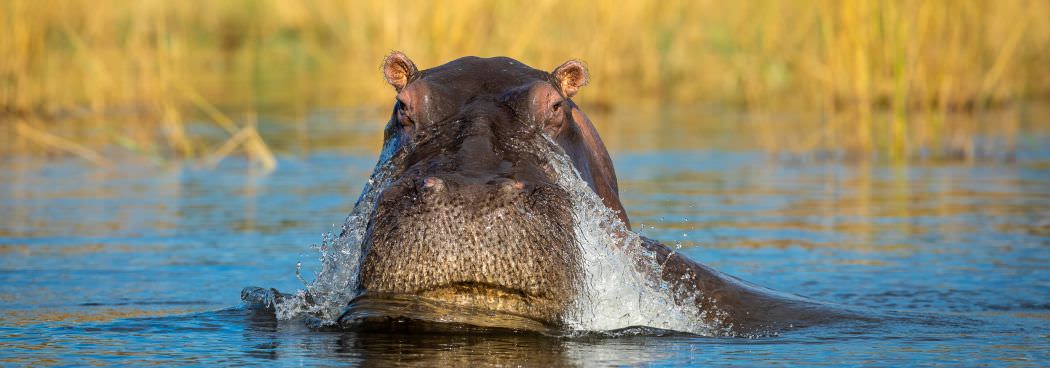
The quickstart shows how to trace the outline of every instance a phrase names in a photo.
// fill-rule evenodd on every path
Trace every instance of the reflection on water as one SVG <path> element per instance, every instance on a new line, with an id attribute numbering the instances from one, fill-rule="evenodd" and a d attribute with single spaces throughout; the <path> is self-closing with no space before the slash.
<path id="1" fill-rule="evenodd" d="M 1014 163 L 880 165 L 771 160 L 745 140 L 733 123 L 688 127 L 688 119 L 668 121 L 669 130 L 647 129 L 632 143 L 619 121 L 602 127 L 616 159 L 623 198 L 636 227 L 646 235 L 682 246 L 682 252 L 718 269 L 770 287 L 833 302 L 890 313 L 918 314 L 928 317 L 793 331 L 763 339 L 704 338 L 686 335 L 553 338 L 535 336 L 354 334 L 312 331 L 296 321 L 279 322 L 238 308 L 241 287 L 260 284 L 286 290 L 302 288 L 293 275 L 299 259 L 307 270 L 317 269 L 316 252 L 308 247 L 345 218 L 375 161 L 379 127 L 304 129 L 318 135 L 279 140 L 280 168 L 269 176 L 254 172 L 240 159 L 225 160 L 218 170 L 205 170 L 186 163 L 157 167 L 129 161 L 110 170 L 97 170 L 73 159 L 39 160 L 15 157 L 0 161 L 0 361 L 4 364 L 238 364 L 242 363 L 418 365 L 513 364 L 528 358 L 534 365 L 685 364 L 728 362 L 741 365 L 780 364 L 957 362 L 1038 364 L 1050 359 L 1046 346 L 1050 324 L 1050 159 L 1045 147 L 1030 143 Z M 285 136 L 287 127 L 263 122 L 264 134 Z M 320 114 L 303 124 L 320 124 L 335 118 Z"/>

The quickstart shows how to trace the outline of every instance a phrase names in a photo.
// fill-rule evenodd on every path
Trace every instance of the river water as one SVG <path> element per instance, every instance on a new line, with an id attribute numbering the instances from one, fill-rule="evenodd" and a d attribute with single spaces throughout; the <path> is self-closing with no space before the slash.
<path id="1" fill-rule="evenodd" d="M 641 234 L 681 247 L 679 251 L 711 267 L 761 285 L 878 314 L 910 317 L 785 331 L 777 335 L 754 338 L 700 336 L 669 332 L 590 334 L 563 338 L 508 334 L 392 334 L 313 331 L 300 320 L 278 321 L 271 315 L 253 313 L 240 304 L 240 290 L 249 285 L 292 291 L 305 287 L 294 272 L 301 261 L 306 280 L 318 269 L 321 234 L 336 229 L 351 209 L 375 163 L 380 125 L 351 124 L 321 113 L 299 127 L 263 121 L 263 132 L 278 149 L 279 169 L 262 174 L 243 158 L 231 157 L 214 169 L 190 163 L 146 163 L 125 159 L 110 169 L 99 169 L 74 158 L 7 157 L 0 160 L 0 365 L 242 365 L 532 365 L 795 365 L 1010 364 L 1039 366 L 1050 360 L 1050 158 L 1045 137 L 1022 140 L 1017 159 L 901 165 L 773 158 L 745 142 L 731 120 L 702 132 L 686 129 L 688 117 L 666 129 L 610 125 L 601 127 L 616 162 L 624 204 Z"/>

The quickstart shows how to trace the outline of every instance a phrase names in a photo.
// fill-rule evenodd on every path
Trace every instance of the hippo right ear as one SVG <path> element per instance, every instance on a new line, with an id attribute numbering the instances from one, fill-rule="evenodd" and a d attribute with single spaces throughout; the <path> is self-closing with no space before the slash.
<path id="1" fill-rule="evenodd" d="M 394 87 L 398 93 L 412 80 L 416 77 L 419 72 L 413 62 L 403 53 L 399 51 L 394 51 L 385 58 L 383 67 L 384 77 L 387 82 Z"/>

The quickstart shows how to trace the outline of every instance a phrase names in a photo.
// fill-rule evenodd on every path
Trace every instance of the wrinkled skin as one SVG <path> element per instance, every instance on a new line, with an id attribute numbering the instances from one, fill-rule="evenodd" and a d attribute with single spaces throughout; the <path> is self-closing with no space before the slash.
<path id="1" fill-rule="evenodd" d="M 420 72 L 405 55 L 395 52 L 385 59 L 383 74 L 398 94 L 385 134 L 386 144 L 392 153 L 393 182 L 382 192 L 368 226 L 360 277 L 360 296 L 351 302 L 340 323 L 348 327 L 389 325 L 395 321 L 415 320 L 451 322 L 456 325 L 507 328 L 518 330 L 549 331 L 560 328 L 564 314 L 579 289 L 582 269 L 573 233 L 570 195 L 556 184 L 558 178 L 539 148 L 555 141 L 585 181 L 629 229 L 629 220 L 619 199 L 616 177 L 611 160 L 591 121 L 570 99 L 587 81 L 587 71 L 578 61 L 570 61 L 550 72 L 534 69 L 512 59 L 466 57 Z M 644 239 L 643 243 L 665 266 L 657 276 L 671 283 L 680 301 L 726 312 L 725 321 L 742 331 L 818 322 L 831 316 L 817 304 L 775 293 L 719 273 L 679 255 L 655 241 Z M 699 288 L 707 298 L 689 299 Z"/>

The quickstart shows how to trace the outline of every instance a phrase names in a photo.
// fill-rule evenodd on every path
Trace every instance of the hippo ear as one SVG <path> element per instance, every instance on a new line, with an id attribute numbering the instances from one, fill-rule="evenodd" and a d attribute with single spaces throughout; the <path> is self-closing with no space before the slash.
<path id="1" fill-rule="evenodd" d="M 399 51 L 395 51 L 387 56 L 384 61 L 383 69 L 385 80 L 399 92 L 418 74 L 418 70 L 412 61 L 403 53 Z"/>
<path id="2" fill-rule="evenodd" d="M 552 73 L 562 94 L 566 98 L 570 98 L 576 94 L 579 89 L 588 83 L 589 75 L 585 67 L 581 61 L 577 60 L 569 60 L 554 70 Z"/>

